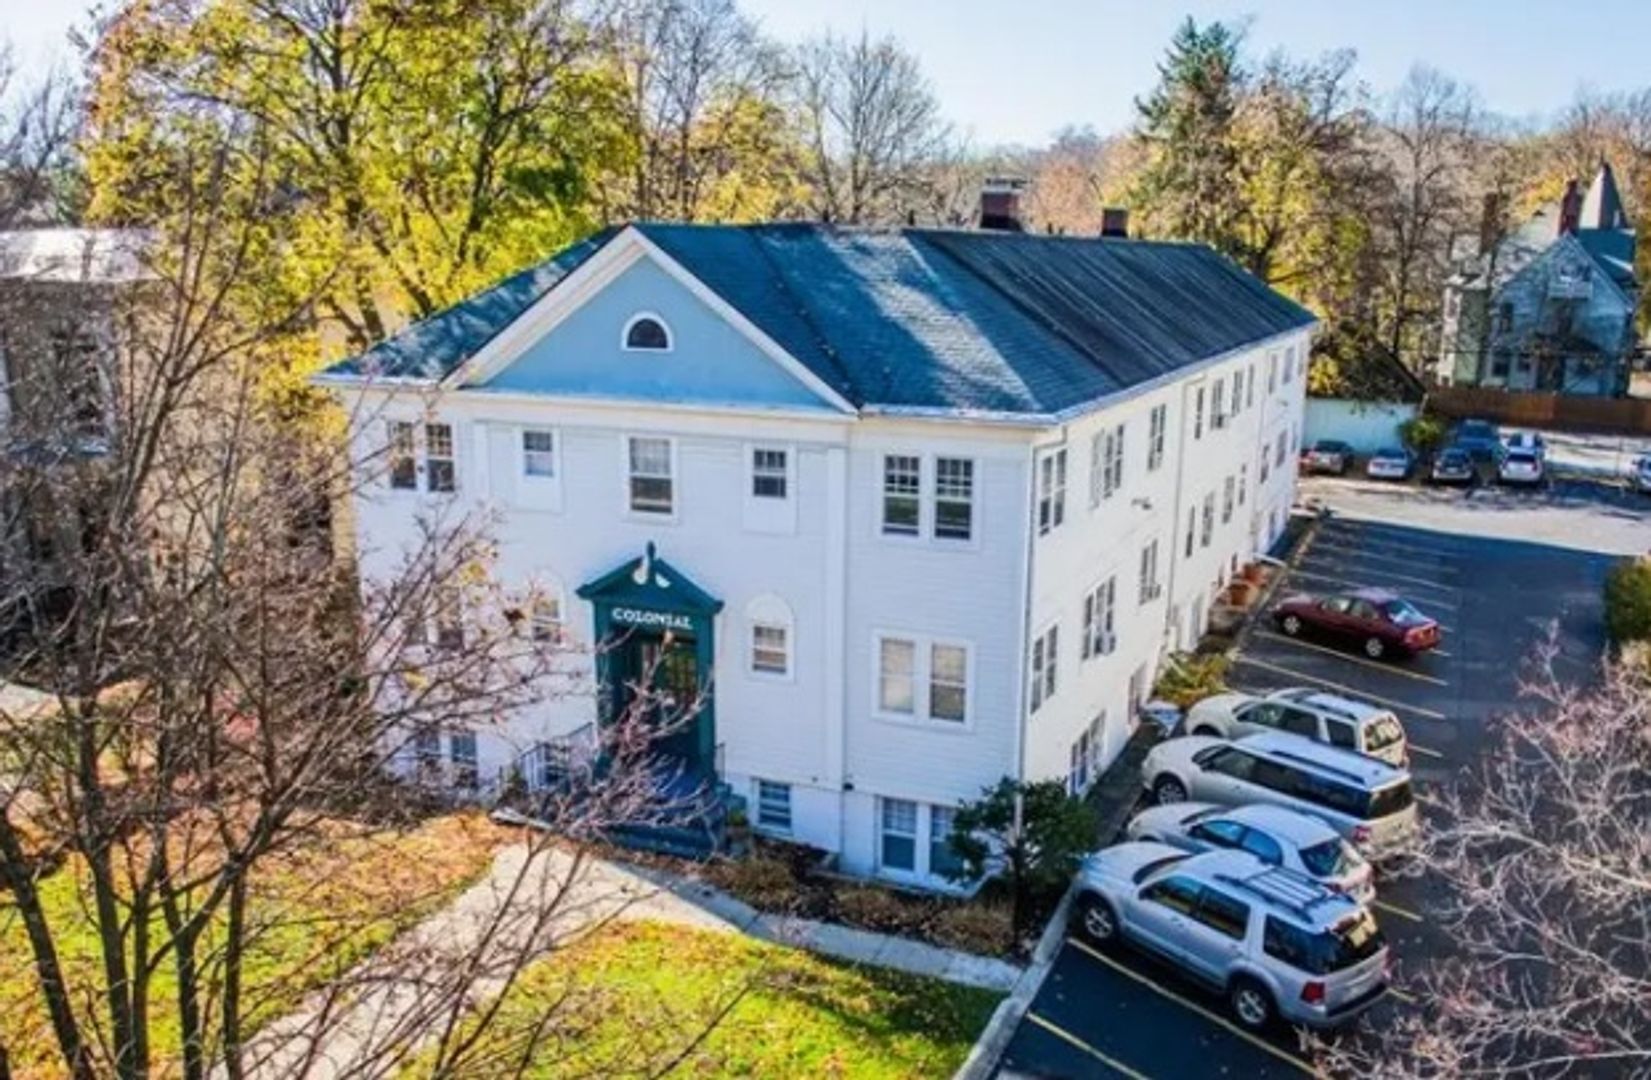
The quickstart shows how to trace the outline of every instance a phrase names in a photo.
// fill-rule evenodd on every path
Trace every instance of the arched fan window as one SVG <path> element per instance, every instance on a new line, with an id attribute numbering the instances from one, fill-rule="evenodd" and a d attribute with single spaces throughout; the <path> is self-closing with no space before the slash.
<path id="1" fill-rule="evenodd" d="M 669 351 L 671 347 L 671 337 L 668 327 L 658 316 L 643 313 L 632 317 L 626 324 L 623 337 L 623 347 L 628 351 Z"/>

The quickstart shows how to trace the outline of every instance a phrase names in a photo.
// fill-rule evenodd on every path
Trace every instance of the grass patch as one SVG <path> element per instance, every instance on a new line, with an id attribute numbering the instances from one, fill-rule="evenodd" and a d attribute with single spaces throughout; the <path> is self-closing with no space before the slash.
<path id="1" fill-rule="evenodd" d="M 487 869 L 502 834 L 479 814 L 455 814 L 433 819 L 409 831 L 372 831 L 343 822 L 320 822 L 300 846 L 261 862 L 252 883 L 248 923 L 258 929 L 243 966 L 251 1030 L 292 1009 L 308 991 L 361 961 L 400 932 L 435 909 Z M 19 1077 L 56 1076 L 63 1072 L 41 995 L 27 939 L 8 894 L 0 893 L 0 1038 Z M 102 990 L 101 957 L 84 863 L 73 859 L 40 883 L 41 894 L 71 986 L 81 996 Z M 178 1054 L 174 969 L 167 962 L 151 981 L 151 1034 L 158 1073 Z M 164 922 L 156 915 L 156 934 L 164 934 Z"/>
<path id="2" fill-rule="evenodd" d="M 530 1032 L 539 1030 L 526 1075 L 541 1078 L 648 1074 L 686 1053 L 675 1074 L 696 1077 L 786 1076 L 892 1078 L 947 1076 L 960 1065 L 1000 999 L 998 993 L 944 983 L 885 969 L 846 965 L 735 935 L 653 923 L 620 923 L 532 965 L 515 985 L 479 1044 L 480 1059 L 465 1062 L 459 1071 L 472 1076 L 506 1072 L 519 1062 Z M 694 1043 L 725 1007 L 728 1011 L 704 1040 Z M 539 1028 L 548 1007 L 557 1010 L 550 1023 Z"/>

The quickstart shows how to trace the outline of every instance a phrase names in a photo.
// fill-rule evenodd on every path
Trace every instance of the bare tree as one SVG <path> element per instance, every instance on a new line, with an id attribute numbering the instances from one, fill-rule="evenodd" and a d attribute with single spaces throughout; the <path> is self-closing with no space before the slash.
<path id="1" fill-rule="evenodd" d="M 1446 928 L 1459 953 L 1411 972 L 1407 983 L 1420 1004 L 1372 1031 L 1374 1045 L 1339 1040 L 1326 1054 L 1338 1073 L 1403 1077 L 1646 1075 L 1651 1066 L 1651 835 L 1651 671 L 1641 663 L 1609 666 L 1599 687 L 1581 690 L 1561 686 L 1546 670 L 1529 688 L 1536 706 L 1501 721 L 1499 746 L 1473 778 L 1437 799 L 1421 865 L 1444 886 Z"/>
<path id="2" fill-rule="evenodd" d="M 299 1076 L 321 1066 L 363 1076 L 389 1075 L 423 1052 L 452 1074 L 478 1043 L 490 1001 L 543 952 L 611 917 L 623 903 L 591 904 L 583 848 L 616 822 L 645 820 L 659 809 L 649 749 L 656 732 L 647 695 L 592 738 L 587 756 L 530 810 L 557 832 L 519 839 L 516 860 L 495 873 L 493 896 L 462 923 L 423 927 L 357 964 L 380 934 L 440 900 L 434 886 L 373 905 L 328 879 L 304 887 L 327 892 L 321 914 L 265 898 L 295 860 L 336 857 L 345 836 L 367 843 L 412 823 L 431 800 L 394 775 L 424 731 L 489 731 L 567 686 L 564 647 L 524 631 L 531 594 L 493 579 L 487 522 L 435 512 L 412 535 L 391 572 L 360 583 L 331 550 L 326 508 L 392 464 L 380 455 L 347 455 L 319 417 L 287 417 L 262 377 L 297 310 L 271 310 L 248 249 L 287 240 L 292 209 L 269 179 L 248 186 L 262 141 L 255 128 L 165 176 L 172 215 L 152 223 L 143 278 L 95 309 L 71 294 L 48 317 L 33 294 L 0 323 L 41 322 L 48 338 L 67 321 L 109 351 L 105 428 L 89 433 L 47 392 L 15 394 L 6 434 L 23 451 L 0 458 L 0 489 L 10 517 L 3 597 L 5 673 L 47 689 L 53 708 L 0 711 L 0 874 L 32 963 L 13 975 L 33 986 L 58 1070 L 72 1076 Z M 85 353 L 48 347 L 19 378 L 52 383 Z M 535 1030 L 557 1032 L 566 1002 L 545 1002 Z M 0 1048 L 17 1054 L 17 1016 L 0 1020 Z"/>
<path id="3" fill-rule="evenodd" d="M 0 42 L 0 230 L 27 224 L 51 223 L 62 220 L 75 200 L 73 141 L 79 114 L 75 87 L 62 71 L 51 71 L 30 85 L 20 81 L 11 47 Z"/>
<path id="4" fill-rule="evenodd" d="M 864 31 L 858 39 L 850 40 L 830 35 L 802 46 L 797 53 L 799 118 L 807 142 L 805 176 L 812 188 L 813 211 L 822 219 L 851 224 L 895 221 L 918 205 L 926 168 L 940 155 L 950 134 L 917 58 L 890 36 L 874 40 Z"/>

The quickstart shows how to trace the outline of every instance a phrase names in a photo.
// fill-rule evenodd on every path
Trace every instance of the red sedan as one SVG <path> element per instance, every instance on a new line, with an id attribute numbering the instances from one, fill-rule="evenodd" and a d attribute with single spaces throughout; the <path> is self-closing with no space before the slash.
<path id="1" fill-rule="evenodd" d="M 1378 589 L 1362 589 L 1328 596 L 1296 595 L 1282 601 L 1273 612 L 1274 621 L 1285 634 L 1297 636 L 1310 629 L 1358 643 L 1365 654 L 1375 660 L 1392 653 L 1410 655 L 1438 646 L 1441 631 L 1437 622 L 1418 611 L 1414 605 L 1392 592 Z"/>

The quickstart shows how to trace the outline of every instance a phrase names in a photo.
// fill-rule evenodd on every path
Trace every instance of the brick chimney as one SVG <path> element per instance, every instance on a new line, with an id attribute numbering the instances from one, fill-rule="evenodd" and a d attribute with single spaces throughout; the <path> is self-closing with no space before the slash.
<path id="1" fill-rule="evenodd" d="M 1100 230 L 1100 236 L 1104 238 L 1127 238 L 1128 234 L 1129 212 L 1127 208 L 1121 207 L 1103 207 Z"/>
<path id="2" fill-rule="evenodd" d="M 1582 203 L 1582 195 L 1578 188 L 1578 182 L 1571 178 L 1567 183 L 1560 205 L 1558 228 L 1559 235 L 1576 233 L 1580 220 Z"/>
<path id="3" fill-rule="evenodd" d="M 1023 179 L 1010 177 L 987 177 L 981 188 L 979 227 L 984 230 L 1022 232 L 1025 228 L 1021 210 L 1021 198 L 1027 182 Z"/>

